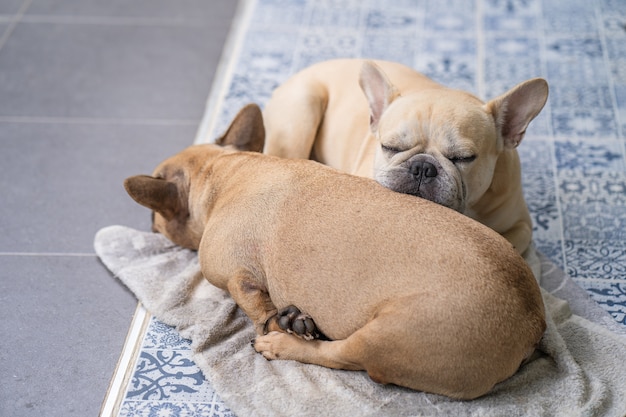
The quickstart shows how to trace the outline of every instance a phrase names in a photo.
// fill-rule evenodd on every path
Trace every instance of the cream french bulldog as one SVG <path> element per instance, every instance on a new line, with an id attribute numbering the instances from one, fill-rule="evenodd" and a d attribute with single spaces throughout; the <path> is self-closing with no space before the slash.
<path id="1" fill-rule="evenodd" d="M 538 285 L 526 263 L 505 239 L 480 223 L 440 205 L 386 189 L 370 179 L 350 175 L 312 161 L 284 159 L 242 150 L 262 150 L 264 130 L 260 108 L 250 104 L 241 111 L 219 144 L 194 145 L 160 164 L 151 176 L 133 176 L 124 181 L 127 191 L 136 201 L 154 211 L 153 229 L 178 244 L 198 251 L 202 273 L 210 283 L 229 292 L 234 300 L 253 322 L 258 335 L 252 346 L 267 359 L 287 359 L 339 369 L 366 371 L 374 381 L 468 400 L 488 393 L 494 385 L 513 375 L 539 342 L 545 328 L 544 308 Z M 310 340 L 312 318 L 329 340 Z"/>
<path id="2" fill-rule="evenodd" d="M 523 139 L 527 126 L 539 113 L 547 100 L 548 88 L 546 81 L 538 78 L 521 83 L 503 95 L 485 103 L 469 93 L 444 87 L 410 68 L 396 63 L 381 61 L 366 61 L 354 59 L 326 61 L 304 69 L 276 89 L 264 111 L 266 138 L 264 153 L 287 158 L 310 158 L 340 170 L 374 179 L 391 190 L 422 197 L 458 211 L 494 229 L 512 243 L 519 253 L 524 253 L 532 241 L 532 223 L 522 192 L 520 163 L 516 148 Z"/>

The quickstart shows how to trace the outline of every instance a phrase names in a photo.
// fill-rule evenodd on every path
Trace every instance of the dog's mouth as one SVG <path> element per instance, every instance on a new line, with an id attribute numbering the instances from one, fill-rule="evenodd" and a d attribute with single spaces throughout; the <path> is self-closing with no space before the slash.
<path id="1" fill-rule="evenodd" d="M 422 161 L 412 163 L 405 167 L 397 167 L 389 171 L 381 170 L 376 173 L 376 179 L 381 185 L 394 191 L 426 199 L 459 212 L 463 213 L 465 209 L 465 204 L 466 188 L 464 182 L 449 175 L 440 168 L 431 163 Z"/>
<path id="2" fill-rule="evenodd" d="M 433 186 L 425 186 L 424 184 L 416 185 L 408 184 L 391 190 L 403 193 L 426 199 L 459 212 L 463 213 L 464 209 L 463 198 L 460 196 L 447 190 L 440 189 L 436 184 Z"/>

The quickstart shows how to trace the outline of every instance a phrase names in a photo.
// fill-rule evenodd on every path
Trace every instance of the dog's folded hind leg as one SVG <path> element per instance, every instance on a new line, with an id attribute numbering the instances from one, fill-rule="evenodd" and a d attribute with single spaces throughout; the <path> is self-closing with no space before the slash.
<path id="1" fill-rule="evenodd" d="M 233 277 L 229 279 L 227 286 L 230 294 L 233 299 L 244 312 L 254 323 L 257 334 L 263 335 L 265 330 L 265 326 L 268 319 L 277 314 L 277 310 L 270 297 L 267 289 L 264 284 L 251 273 L 244 270 L 239 270 Z"/>

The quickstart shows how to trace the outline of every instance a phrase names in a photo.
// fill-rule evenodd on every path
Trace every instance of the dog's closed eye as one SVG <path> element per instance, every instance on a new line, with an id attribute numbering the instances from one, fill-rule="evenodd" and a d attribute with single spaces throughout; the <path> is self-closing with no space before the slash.
<path id="1" fill-rule="evenodd" d="M 391 154 L 395 154 L 403 151 L 400 148 L 388 145 L 381 144 L 381 146 L 382 150 L 386 152 Z"/>
<path id="2" fill-rule="evenodd" d="M 454 164 L 465 164 L 473 162 L 476 158 L 478 156 L 474 155 L 470 155 L 472 156 L 468 156 L 448 157 L 448 159 Z"/>

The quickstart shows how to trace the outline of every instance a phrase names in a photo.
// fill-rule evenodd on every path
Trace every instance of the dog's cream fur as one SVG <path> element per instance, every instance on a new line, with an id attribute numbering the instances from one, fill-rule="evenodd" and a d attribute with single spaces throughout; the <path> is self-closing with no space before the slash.
<path id="1" fill-rule="evenodd" d="M 239 152 L 234 149 L 262 149 L 263 125 L 259 107 L 249 106 L 242 110 L 220 143 L 229 147 L 206 144 L 191 147 L 160 164 L 151 176 L 137 176 L 126 179 L 125 188 L 136 201 L 154 210 L 154 230 L 163 233 L 175 243 L 198 250 L 202 273 L 213 284 L 227 291 L 255 324 L 258 335 L 253 347 L 268 359 L 287 359 L 347 370 L 366 370 L 373 380 L 468 400 L 486 394 L 495 384 L 511 376 L 533 351 L 545 328 L 544 308 L 538 285 L 525 262 L 506 240 L 490 229 L 454 211 L 429 201 L 390 191 L 371 180 L 347 174 L 311 161 L 282 159 L 251 152 Z M 277 318 L 277 311 L 292 304 L 314 318 L 319 329 L 332 340 L 308 340 L 280 331 L 265 332 L 269 322 Z"/>
<path id="2" fill-rule="evenodd" d="M 375 179 L 381 184 L 395 191 L 419 196 L 457 210 L 499 232 L 515 246 L 519 253 L 524 253 L 532 240 L 532 223 L 522 192 L 520 162 L 516 149 L 523 137 L 527 126 L 542 109 L 549 92 L 544 79 L 533 79 L 520 84 L 501 96 L 486 103 L 465 92 L 446 88 L 417 72 L 400 64 L 382 61 L 353 60 L 327 61 L 304 69 L 275 90 L 263 114 L 267 133 L 264 153 L 281 157 L 313 159 L 340 170 Z"/>

